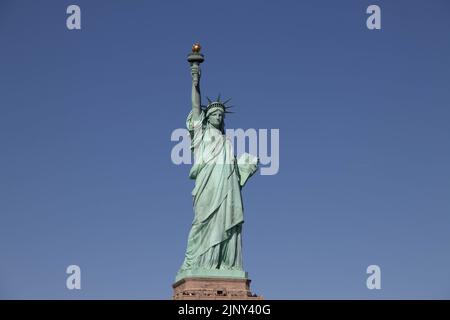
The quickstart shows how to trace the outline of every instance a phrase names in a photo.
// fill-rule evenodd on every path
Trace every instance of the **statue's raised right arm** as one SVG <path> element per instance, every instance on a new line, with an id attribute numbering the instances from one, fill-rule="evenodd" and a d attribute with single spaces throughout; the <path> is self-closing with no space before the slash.
<path id="1" fill-rule="evenodd" d="M 200 84 L 200 79 L 201 73 L 199 65 L 194 63 L 191 67 L 192 83 L 192 111 L 193 119 L 194 121 L 199 119 L 200 118 L 201 110 L 201 105 Z"/>

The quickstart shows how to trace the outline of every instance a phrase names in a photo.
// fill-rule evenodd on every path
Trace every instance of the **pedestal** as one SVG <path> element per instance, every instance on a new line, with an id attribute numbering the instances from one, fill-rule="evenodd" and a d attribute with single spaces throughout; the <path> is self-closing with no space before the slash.
<path id="1" fill-rule="evenodd" d="M 174 293 L 172 298 L 175 300 L 263 300 L 263 297 L 252 294 L 250 290 L 250 284 L 251 280 L 247 279 L 219 278 L 221 277 L 188 277 L 180 280 L 173 284 Z"/>

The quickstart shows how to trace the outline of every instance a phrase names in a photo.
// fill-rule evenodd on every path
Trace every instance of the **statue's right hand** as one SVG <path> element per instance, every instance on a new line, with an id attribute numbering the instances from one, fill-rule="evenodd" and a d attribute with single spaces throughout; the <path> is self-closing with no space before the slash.
<path id="1" fill-rule="evenodd" d="M 198 80 L 200 78 L 201 72 L 199 65 L 194 64 L 194 65 L 191 66 L 191 73 L 193 80 Z"/>

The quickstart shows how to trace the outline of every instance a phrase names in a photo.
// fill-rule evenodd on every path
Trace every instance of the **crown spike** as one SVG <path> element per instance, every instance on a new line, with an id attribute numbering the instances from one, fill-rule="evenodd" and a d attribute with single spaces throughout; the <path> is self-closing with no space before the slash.
<path id="1" fill-rule="evenodd" d="M 224 102 L 223 103 L 224 105 L 230 101 L 232 99 L 230 98 L 228 99 Z"/>
<path id="2" fill-rule="evenodd" d="M 212 102 L 210 98 L 207 96 L 206 97 L 207 99 L 209 104 Z"/>
<path id="3" fill-rule="evenodd" d="M 217 102 L 221 102 L 220 101 L 221 94 L 219 93 L 217 98 Z"/>

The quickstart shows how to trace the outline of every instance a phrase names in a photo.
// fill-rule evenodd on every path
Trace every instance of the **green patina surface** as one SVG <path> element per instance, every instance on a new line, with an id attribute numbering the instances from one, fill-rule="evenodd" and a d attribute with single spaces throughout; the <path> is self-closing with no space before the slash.
<path id="1" fill-rule="evenodd" d="M 220 101 L 220 97 L 215 101 L 210 101 L 207 107 L 201 107 L 200 84 L 200 69 L 199 65 L 204 59 L 203 55 L 196 52 L 189 56 L 188 60 L 191 64 L 192 86 L 192 109 L 187 118 L 186 124 L 191 136 L 191 148 L 194 155 L 194 163 L 190 172 L 190 178 L 195 180 L 195 186 L 192 192 L 193 200 L 194 217 L 189 235 L 185 257 L 176 277 L 176 281 L 189 277 L 204 277 L 247 278 L 247 273 L 243 270 L 242 253 L 242 225 L 244 221 L 242 196 L 241 191 L 246 182 L 257 170 L 257 158 L 246 153 L 237 161 L 234 155 L 231 142 L 226 137 L 224 133 L 224 120 L 226 112 L 226 104 Z"/>

